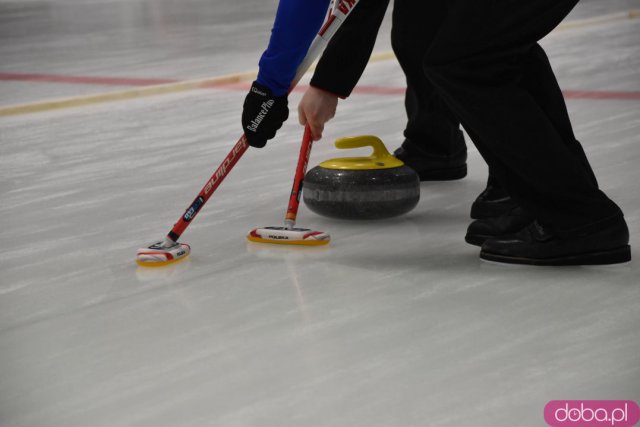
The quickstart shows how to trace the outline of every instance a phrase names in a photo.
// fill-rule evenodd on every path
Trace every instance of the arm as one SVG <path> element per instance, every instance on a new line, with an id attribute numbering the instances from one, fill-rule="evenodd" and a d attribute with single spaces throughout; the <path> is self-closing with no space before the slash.
<path id="1" fill-rule="evenodd" d="M 362 75 L 365 69 L 374 47 L 379 29 L 389 4 L 389 0 L 363 0 L 336 33 L 325 50 L 317 66 L 311 81 L 312 86 L 335 94 L 342 98 L 348 97 Z M 429 1 L 427 0 L 414 0 L 418 1 Z"/>
<path id="2" fill-rule="evenodd" d="M 279 4 L 268 47 L 262 56 L 259 63 L 260 69 L 257 79 L 258 83 L 267 87 L 273 92 L 274 96 L 282 96 L 287 94 L 297 68 L 304 58 L 310 45 L 321 26 L 328 8 L 329 0 L 281 0 Z"/>
<path id="3" fill-rule="evenodd" d="M 242 117 L 242 126 L 249 145 L 260 148 L 266 145 L 267 140 L 272 139 L 289 115 L 287 95 L 297 68 L 304 58 L 323 21 L 330 0 L 280 0 L 268 47 L 261 57 L 259 64 L 259 73 L 244 101 Z"/>
<path id="4" fill-rule="evenodd" d="M 311 81 L 311 86 L 304 95 L 298 107 L 299 121 L 302 125 L 309 124 L 314 140 L 319 140 L 322 136 L 324 124 L 334 117 L 339 97 L 344 99 L 350 95 L 364 71 L 374 47 L 379 28 L 389 4 L 389 0 L 363 0 L 332 38 L 317 66 Z"/>

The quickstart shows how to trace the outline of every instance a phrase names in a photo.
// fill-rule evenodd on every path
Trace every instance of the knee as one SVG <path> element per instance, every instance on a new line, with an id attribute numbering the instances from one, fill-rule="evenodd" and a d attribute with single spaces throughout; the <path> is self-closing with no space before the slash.
<path id="1" fill-rule="evenodd" d="M 486 85 L 503 84 L 516 76 L 518 67 L 515 64 L 504 61 L 491 55 L 483 54 L 467 56 L 458 56 L 453 52 L 449 52 L 445 55 L 429 52 L 425 56 L 422 64 L 425 75 L 432 80 L 463 81 L 467 83 L 474 83 Z"/>

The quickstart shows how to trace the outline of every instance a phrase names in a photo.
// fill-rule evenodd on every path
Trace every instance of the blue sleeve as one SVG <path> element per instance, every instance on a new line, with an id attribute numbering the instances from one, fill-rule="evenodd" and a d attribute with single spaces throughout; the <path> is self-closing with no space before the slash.
<path id="1" fill-rule="evenodd" d="M 325 18 L 330 0 L 280 0 L 268 47 L 261 57 L 259 64 L 259 71 L 257 82 L 270 88 L 275 96 L 281 96 L 287 94 L 297 68 L 304 58 L 311 43 L 318 32 Z"/>

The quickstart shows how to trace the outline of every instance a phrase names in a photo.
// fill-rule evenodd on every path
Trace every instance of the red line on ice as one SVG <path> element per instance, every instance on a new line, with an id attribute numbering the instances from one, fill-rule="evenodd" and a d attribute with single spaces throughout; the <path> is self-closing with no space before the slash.
<path id="1" fill-rule="evenodd" d="M 601 99 L 624 100 L 640 100 L 640 92 L 630 91 L 588 91 L 568 90 L 564 90 L 563 93 L 566 99 Z"/>
<path id="2" fill-rule="evenodd" d="M 622 100 L 640 100 L 640 91 L 609 91 L 575 90 L 566 90 L 562 92 L 567 99 L 599 99 Z M 404 95 L 406 88 L 400 87 L 391 87 L 365 86 L 359 85 L 353 91 L 354 94 L 385 95 Z M 236 83 L 234 84 L 226 84 L 218 87 L 222 89 L 241 90 L 248 90 L 251 83 Z M 309 85 L 298 85 L 293 92 L 303 92 L 308 89 Z"/>

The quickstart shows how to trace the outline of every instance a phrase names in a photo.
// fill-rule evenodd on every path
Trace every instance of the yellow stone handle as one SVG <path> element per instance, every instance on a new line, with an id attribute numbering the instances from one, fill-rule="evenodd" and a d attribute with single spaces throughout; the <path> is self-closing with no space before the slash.
<path id="1" fill-rule="evenodd" d="M 372 147 L 373 151 L 372 155 L 365 157 L 339 158 L 327 160 L 320 164 L 321 167 L 329 169 L 352 170 L 373 170 L 394 168 L 403 166 L 403 162 L 391 155 L 388 151 L 383 143 L 378 137 L 370 135 L 356 136 L 340 138 L 335 141 L 335 146 L 339 149 L 353 149 L 367 147 Z"/>
<path id="2" fill-rule="evenodd" d="M 357 136 L 340 138 L 335 141 L 336 148 L 341 149 L 352 149 L 370 146 L 373 148 L 372 159 L 383 161 L 391 156 L 380 138 L 372 135 L 366 135 L 362 136 Z"/>

